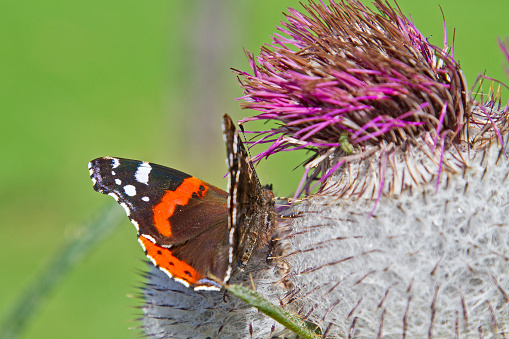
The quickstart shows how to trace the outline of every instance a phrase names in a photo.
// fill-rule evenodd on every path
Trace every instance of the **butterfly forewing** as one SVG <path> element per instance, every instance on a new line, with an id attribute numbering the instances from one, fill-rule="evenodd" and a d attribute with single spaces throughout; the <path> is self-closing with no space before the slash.
<path id="1" fill-rule="evenodd" d="M 229 173 L 229 194 L 222 190 L 185 173 L 161 165 L 133 160 L 109 157 L 97 158 L 89 163 L 90 176 L 96 191 L 112 196 L 126 211 L 127 215 L 138 231 L 138 239 L 147 256 L 155 265 L 177 281 L 195 289 L 220 289 L 222 283 L 226 283 L 235 268 L 245 266 L 254 249 L 266 243 L 273 231 L 275 216 L 273 196 L 271 191 L 261 187 L 254 169 L 249 160 L 248 154 L 236 130 L 234 123 L 228 115 L 223 116 L 223 129 L 227 152 L 227 161 Z"/>
<path id="2" fill-rule="evenodd" d="M 120 158 L 105 157 L 93 160 L 89 165 L 90 174 L 96 191 L 112 196 L 126 211 L 129 218 L 137 228 L 140 242 L 151 259 L 162 268 L 166 265 L 166 272 L 173 268 L 172 277 L 186 282 L 191 286 L 210 274 L 222 279 L 226 274 L 228 260 L 224 263 L 217 264 L 213 262 L 214 258 L 222 258 L 228 255 L 228 244 L 223 250 L 213 245 L 223 243 L 228 240 L 227 203 L 227 192 L 180 171 L 156 164 Z M 189 264 L 196 272 L 189 276 L 189 269 L 177 269 Z M 178 277 L 179 271 L 185 275 Z M 146 243 L 148 239 L 152 244 Z"/>

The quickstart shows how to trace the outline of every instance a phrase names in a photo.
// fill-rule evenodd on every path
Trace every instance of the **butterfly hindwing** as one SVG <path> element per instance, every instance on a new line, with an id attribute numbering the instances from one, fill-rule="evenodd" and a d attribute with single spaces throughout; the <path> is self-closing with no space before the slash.
<path id="1" fill-rule="evenodd" d="M 249 159 L 248 153 L 229 115 L 225 114 L 223 118 L 223 132 L 227 150 L 227 161 L 229 169 L 229 199 L 228 203 L 229 213 L 229 227 L 235 229 L 232 244 L 232 250 L 235 255 L 234 262 L 244 268 L 254 249 L 268 242 L 275 223 L 274 195 L 270 190 L 263 188 Z"/>

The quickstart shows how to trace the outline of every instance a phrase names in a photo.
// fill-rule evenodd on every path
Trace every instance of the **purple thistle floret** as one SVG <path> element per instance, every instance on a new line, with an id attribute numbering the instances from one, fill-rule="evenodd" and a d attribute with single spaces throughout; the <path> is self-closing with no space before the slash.
<path id="1" fill-rule="evenodd" d="M 330 155 L 341 150 L 339 138 L 346 133 L 357 154 L 371 154 L 374 149 L 393 149 L 419 143 L 423 133 L 429 134 L 434 143 L 431 147 L 443 150 L 463 140 L 471 117 L 472 104 L 463 74 L 444 38 L 444 49 L 431 45 L 400 10 L 376 0 L 377 13 L 357 1 L 347 0 L 340 3 L 331 2 L 328 6 L 311 1 L 309 5 L 303 5 L 307 15 L 290 8 L 282 27 L 278 28 L 281 33 L 273 36 L 272 44 L 263 47 L 258 58 L 248 53 L 253 75 L 236 70 L 245 91 L 243 107 L 259 111 L 257 115 L 242 120 L 241 123 L 256 120 L 277 120 L 277 127 L 256 133 L 254 144 L 269 144 L 269 148 L 254 157 L 253 162 L 278 152 L 304 148 L 316 151 L 307 163 L 307 174 L 311 166 L 315 168 L 311 180 L 320 177 L 321 184 L 331 173 Z M 337 162 L 349 162 L 348 157 L 340 153 Z"/>

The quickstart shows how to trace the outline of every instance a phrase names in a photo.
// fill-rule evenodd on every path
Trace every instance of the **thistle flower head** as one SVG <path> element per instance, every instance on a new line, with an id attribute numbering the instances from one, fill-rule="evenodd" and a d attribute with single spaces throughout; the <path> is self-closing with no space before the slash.
<path id="1" fill-rule="evenodd" d="M 253 73 L 237 71 L 245 92 L 243 107 L 261 112 L 240 122 L 275 119 L 279 127 L 257 133 L 257 143 L 269 144 L 268 149 L 254 157 L 254 162 L 278 152 L 304 148 L 316 151 L 307 163 L 306 173 L 314 168 L 314 174 L 307 177 L 313 179 L 321 175 L 321 183 L 339 166 L 382 149 L 378 156 L 383 157 L 400 147 L 422 143 L 423 137 L 432 152 L 438 147 L 440 157 L 444 150 L 467 139 L 469 124 L 472 118 L 472 101 L 461 69 L 453 58 L 454 50 L 448 47 L 445 37 L 443 48 L 432 45 L 402 13 L 400 9 L 376 0 L 377 14 L 357 1 L 350 0 L 339 3 L 332 2 L 327 6 L 312 1 L 304 7 L 306 15 L 290 8 L 286 17 L 287 21 L 278 29 L 282 34 L 273 35 L 271 44 L 263 47 L 258 58 L 248 53 Z M 345 136 L 356 151 L 354 157 L 345 151 Z M 330 155 L 343 150 L 335 165 L 330 165 Z M 477 117 L 477 122 L 486 124 L 489 120 Z"/>
<path id="2" fill-rule="evenodd" d="M 245 120 L 276 120 L 277 128 L 259 132 L 256 142 L 269 144 L 268 149 L 255 157 L 255 161 L 278 152 L 302 148 L 316 151 L 306 165 L 304 191 L 319 177 L 320 191 L 293 208 L 300 212 L 277 243 L 284 249 L 278 259 L 287 265 L 285 279 L 291 289 L 280 301 L 284 307 L 297 309 L 302 318 L 321 327 L 325 338 L 353 337 L 366 338 L 462 338 L 509 335 L 509 280 L 507 276 L 509 220 L 508 192 L 509 164 L 505 149 L 509 143 L 509 105 L 502 105 L 500 90 L 493 79 L 480 75 L 470 91 L 446 38 L 442 48 L 430 44 L 399 9 L 376 0 L 377 13 L 352 0 L 327 5 L 312 2 L 305 7 L 306 15 L 290 9 L 280 35 L 274 36 L 271 45 L 263 47 L 259 57 L 249 54 L 253 75 L 239 71 L 245 93 L 243 106 L 261 112 Z M 509 42 L 501 43 L 501 49 L 509 62 Z"/>

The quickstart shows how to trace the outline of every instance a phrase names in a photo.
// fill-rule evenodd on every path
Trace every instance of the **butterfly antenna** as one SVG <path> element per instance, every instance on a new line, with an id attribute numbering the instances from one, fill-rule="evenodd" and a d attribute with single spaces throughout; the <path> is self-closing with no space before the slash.
<path id="1" fill-rule="evenodd" d="M 244 124 L 239 124 L 239 127 L 242 132 L 243 137 L 245 145 L 246 143 L 247 145 L 247 139 L 245 135 L 245 131 L 243 125 Z M 252 157 L 250 153 L 250 149 L 249 145 L 246 149 L 248 153 L 249 159 L 252 159 Z"/>

